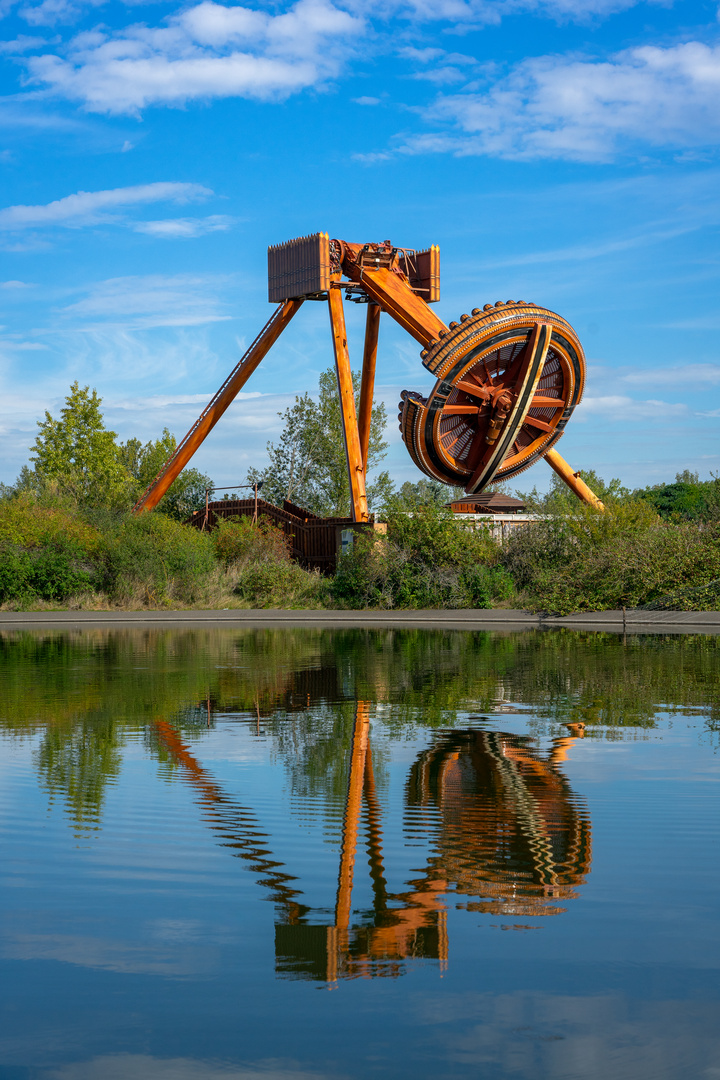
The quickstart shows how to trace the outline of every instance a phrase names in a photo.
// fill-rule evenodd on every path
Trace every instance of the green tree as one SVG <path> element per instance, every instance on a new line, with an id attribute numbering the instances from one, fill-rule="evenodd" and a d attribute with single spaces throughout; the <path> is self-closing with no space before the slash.
<path id="1" fill-rule="evenodd" d="M 347 516 L 350 512 L 350 494 L 348 473 L 335 371 L 331 368 L 320 375 L 317 398 L 307 394 L 296 397 L 294 405 L 280 414 L 284 426 L 278 442 L 266 444 L 270 462 L 264 470 L 249 470 L 247 482 L 263 481 L 263 498 L 280 505 L 286 499 L 323 516 Z M 368 458 L 368 473 L 375 469 L 385 456 L 388 445 L 383 438 L 388 417 L 383 403 L 374 403 L 372 411 Z M 368 504 L 371 510 L 382 509 L 393 490 L 389 474 L 384 471 L 375 476 L 367 488 Z M 357 410 L 359 403 L 360 373 L 352 373 Z"/>
<path id="2" fill-rule="evenodd" d="M 665 520 L 716 521 L 720 518 L 720 476 L 711 473 L 711 479 L 707 481 L 700 481 L 698 473 L 686 469 L 676 474 L 674 483 L 656 485 L 636 490 L 635 496 L 649 502 Z"/>
<path id="3" fill-rule="evenodd" d="M 539 493 L 536 486 L 528 493 L 516 492 L 516 496 L 526 504 L 528 513 L 552 514 L 563 514 L 572 513 L 583 504 L 562 479 L 552 472 L 550 487 L 546 493 Z M 603 503 L 622 501 L 632 498 L 632 494 L 628 488 L 624 487 L 618 478 L 612 478 L 608 484 L 593 470 L 581 470 L 579 475 Z"/>
<path id="4" fill-rule="evenodd" d="M 34 464 L 34 473 L 39 486 L 54 485 L 59 493 L 68 496 L 80 507 L 101 506 L 119 507 L 126 503 L 131 485 L 130 477 L 121 459 L 115 433 L 106 429 L 100 407 L 101 401 L 96 392 L 88 387 L 81 388 L 76 380 L 72 385 L 59 419 L 55 419 L 46 411 L 44 421 L 38 421 L 39 433 L 31 450 L 31 460 Z"/>
<path id="5" fill-rule="evenodd" d="M 161 437 L 143 444 L 138 438 L 132 438 L 119 445 L 120 458 L 129 474 L 135 482 L 135 497 L 139 497 L 153 480 L 177 446 L 175 436 L 165 427 Z M 198 470 L 186 468 L 173 483 L 158 505 L 158 510 L 182 521 L 204 504 L 205 491 L 212 483 L 209 477 Z"/>
<path id="6" fill-rule="evenodd" d="M 447 485 L 432 479 L 422 478 L 414 483 L 408 481 L 404 482 L 392 500 L 392 509 L 401 512 L 411 512 L 423 506 L 443 507 L 449 502 L 460 497 L 463 492 L 462 488 Z"/>

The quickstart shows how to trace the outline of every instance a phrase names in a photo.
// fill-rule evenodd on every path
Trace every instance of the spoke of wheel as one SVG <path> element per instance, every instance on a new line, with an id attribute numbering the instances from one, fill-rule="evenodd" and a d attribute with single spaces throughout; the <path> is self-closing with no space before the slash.
<path id="1" fill-rule="evenodd" d="M 455 388 L 461 391 L 469 396 L 482 401 L 486 401 L 490 399 L 490 392 L 484 387 L 470 383 L 463 379 L 459 381 L 455 384 Z"/>
<path id="2" fill-rule="evenodd" d="M 443 410 L 443 415 L 478 415 L 479 411 L 479 407 L 470 405 L 446 405 Z"/>
<path id="3" fill-rule="evenodd" d="M 525 418 L 524 424 L 529 424 L 541 430 L 549 433 L 554 431 L 555 427 L 543 420 L 541 420 L 532 416 L 528 413 Z"/>
<path id="4" fill-rule="evenodd" d="M 461 440 L 462 434 L 456 437 L 451 443 L 447 444 L 443 443 L 443 448 L 446 453 L 450 454 L 454 446 Z M 444 439 L 447 436 L 443 436 Z"/>
<path id="5" fill-rule="evenodd" d="M 559 398 L 551 397 L 541 394 L 536 394 L 532 400 L 530 408 L 563 408 L 565 403 L 563 399 Z"/>

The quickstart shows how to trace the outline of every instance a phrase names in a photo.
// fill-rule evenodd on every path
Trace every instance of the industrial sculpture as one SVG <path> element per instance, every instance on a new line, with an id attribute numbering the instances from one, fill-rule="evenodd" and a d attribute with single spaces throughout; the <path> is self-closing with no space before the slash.
<path id="1" fill-rule="evenodd" d="M 475 309 L 446 326 L 428 305 L 439 301 L 439 247 L 420 251 L 396 247 L 389 242 L 358 244 L 328 238 L 328 233 L 316 233 L 268 249 L 269 301 L 279 304 L 273 315 L 133 509 L 138 513 L 155 507 L 304 302 L 315 299 L 328 302 L 350 484 L 352 519 L 367 522 L 366 469 L 381 311 L 387 313 L 420 343 L 422 363 L 438 380 L 427 399 L 412 391 L 403 391 L 399 419 L 403 439 L 416 466 L 432 478 L 476 495 L 493 482 L 512 478 L 544 457 L 580 499 L 602 510 L 601 502 L 554 448 L 582 395 L 586 373 L 583 349 L 572 327 L 560 316 L 535 304 L 509 300 Z M 368 304 L 359 408 L 356 414 L 343 304 L 343 290 L 347 299 Z"/>

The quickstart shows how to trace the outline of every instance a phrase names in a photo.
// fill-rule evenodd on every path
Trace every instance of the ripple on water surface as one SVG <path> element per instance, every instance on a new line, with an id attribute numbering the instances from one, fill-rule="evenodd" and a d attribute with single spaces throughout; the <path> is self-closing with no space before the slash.
<path id="1" fill-rule="evenodd" d="M 233 630 L 7 634 L 0 641 L 0 831 L 2 878 L 0 1077 L 54 1080 L 261 1080 L 364 1077 L 667 1078 L 720 1075 L 719 771 L 720 654 L 711 639 L 620 639 L 563 632 L 504 635 L 405 631 L 237 631 Z"/>

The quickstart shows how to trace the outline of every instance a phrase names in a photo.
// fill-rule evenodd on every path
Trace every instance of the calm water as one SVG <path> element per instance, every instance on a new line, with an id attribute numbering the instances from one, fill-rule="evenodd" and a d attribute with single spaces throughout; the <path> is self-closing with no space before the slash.
<path id="1" fill-rule="evenodd" d="M 720 751 L 720 640 L 713 638 L 630 638 L 556 631 L 511 634 L 411 631 L 240 631 L 225 629 L 0 634 L 0 829 L 2 882 L 0 940 L 0 1077 L 4 1080 L 307 1080 L 371 1077 L 601 1079 L 720 1078 Z"/>

